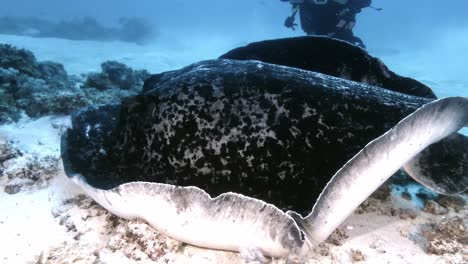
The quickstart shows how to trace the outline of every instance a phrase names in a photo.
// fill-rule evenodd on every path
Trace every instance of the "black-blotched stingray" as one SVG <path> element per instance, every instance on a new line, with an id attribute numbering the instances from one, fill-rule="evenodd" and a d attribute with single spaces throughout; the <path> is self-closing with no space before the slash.
<path id="1" fill-rule="evenodd" d="M 187 243 L 203 247 L 237 251 L 246 248 L 258 249 L 264 254 L 277 257 L 306 255 L 343 222 L 348 215 L 391 175 L 404 165 L 412 177 L 435 191 L 450 194 L 462 193 L 468 188 L 467 165 L 468 139 L 456 132 L 468 124 L 468 97 L 454 97 L 437 100 L 410 95 L 298 68 L 249 60 L 218 59 L 196 63 L 180 70 L 156 75 L 149 79 L 140 95 L 126 99 L 122 104 L 90 107 L 73 114 L 71 127 L 62 138 L 62 156 L 66 173 L 95 200 L 114 214 L 128 219 L 141 218 L 166 235 Z M 356 47 L 340 44 L 338 48 L 353 51 Z M 375 78 L 375 73 L 368 71 L 367 79 Z M 310 38 L 294 40 L 310 42 Z"/>

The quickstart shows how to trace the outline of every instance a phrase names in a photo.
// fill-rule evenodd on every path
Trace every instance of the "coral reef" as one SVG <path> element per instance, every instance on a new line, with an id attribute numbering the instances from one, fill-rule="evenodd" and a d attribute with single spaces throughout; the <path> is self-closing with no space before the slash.
<path id="1" fill-rule="evenodd" d="M 10 45 L 6 44 L 0 44 L 0 67 L 6 69 L 11 68 L 16 70 L 20 73 L 25 74 L 29 76 L 38 78 L 41 77 L 41 73 L 38 68 L 38 63 L 33 53 L 24 49 L 18 49 Z"/>
<path id="2" fill-rule="evenodd" d="M 146 70 L 134 70 L 122 63 L 115 61 L 107 61 L 101 64 L 102 71 L 99 73 L 93 73 L 89 74 L 84 84 L 84 87 L 88 87 L 95 88 L 99 90 L 109 90 L 114 89 L 129 90 L 139 92 L 143 86 L 144 82 L 150 75 Z"/>
<path id="3" fill-rule="evenodd" d="M 134 70 L 124 64 L 114 61 L 107 61 L 102 64 L 102 73 L 92 73 L 87 76 L 69 76 L 61 64 L 49 61 L 38 62 L 32 52 L 22 49 L 18 49 L 10 45 L 0 44 L 0 123 L 17 122 L 23 112 L 28 116 L 34 118 L 54 114 L 68 114 L 79 108 L 94 104 L 104 104 L 120 102 L 125 97 L 135 95 L 142 89 L 144 80 L 151 74 L 144 70 Z"/>
<path id="4" fill-rule="evenodd" d="M 29 51 L 22 49 L 18 49 L 10 45 L 0 44 L 0 95 L 0 123 L 13 122 L 19 119 L 23 110 L 29 117 L 38 117 L 50 114 L 68 113 L 75 109 L 89 104 L 84 97 L 84 93 L 79 91 L 75 86 L 74 82 L 70 80 L 62 64 L 48 61 L 42 62 L 38 62 L 33 54 Z"/>

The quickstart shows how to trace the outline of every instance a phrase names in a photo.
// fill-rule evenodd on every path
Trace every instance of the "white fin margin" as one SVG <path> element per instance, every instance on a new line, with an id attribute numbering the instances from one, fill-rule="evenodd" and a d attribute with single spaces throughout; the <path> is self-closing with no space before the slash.
<path id="1" fill-rule="evenodd" d="M 117 216 L 127 219 L 141 218 L 159 231 L 170 237 L 195 246 L 233 251 L 239 251 L 250 248 L 256 248 L 266 255 L 276 257 L 287 257 L 294 254 L 303 247 L 304 242 L 301 238 L 300 230 L 292 218 L 274 206 L 260 200 L 234 193 L 224 193 L 215 198 L 211 198 L 206 192 L 196 187 L 178 187 L 166 184 L 145 182 L 134 182 L 123 184 L 109 190 L 103 190 L 95 188 L 86 183 L 81 175 L 77 174 L 70 178 L 84 189 L 86 193 L 102 206 Z"/>

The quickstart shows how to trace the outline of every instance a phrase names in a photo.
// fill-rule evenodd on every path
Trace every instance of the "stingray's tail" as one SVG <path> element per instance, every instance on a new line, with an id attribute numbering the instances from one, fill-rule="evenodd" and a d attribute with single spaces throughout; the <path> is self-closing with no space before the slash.
<path id="1" fill-rule="evenodd" d="M 432 144 L 453 134 L 462 128 L 468 125 L 468 97 L 451 97 L 434 101 L 424 106 L 405 118 L 383 135 L 372 141 L 342 167 L 333 177 L 319 197 L 310 214 L 304 218 L 292 212 L 290 213 L 305 233 L 310 246 L 313 247 L 322 242 L 375 190 L 399 169 L 413 159 L 419 159 L 418 154 Z M 462 158 L 466 164 L 468 149 L 460 149 L 459 153 L 464 154 Z M 468 176 L 466 171 L 457 174 L 466 181 Z M 454 187 L 446 187 L 441 189 L 450 190 Z M 444 180 L 450 177 L 444 176 Z"/>

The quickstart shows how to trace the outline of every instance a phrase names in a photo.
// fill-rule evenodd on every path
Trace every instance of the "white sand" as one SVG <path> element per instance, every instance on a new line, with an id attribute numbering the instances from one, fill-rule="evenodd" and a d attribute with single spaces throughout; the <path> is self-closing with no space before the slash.
<path id="1" fill-rule="evenodd" d="M 249 253 L 244 253 L 244 258 L 237 253 L 208 250 L 187 246 L 166 238 L 139 221 L 126 221 L 115 218 L 81 194 L 80 190 L 70 182 L 60 167 L 46 186 L 30 186 L 15 194 L 7 194 L 3 190 L 7 180 L 0 176 L 0 254 L 0 263 L 199 263 L 241 263 Z M 375 205 L 361 214 L 353 214 L 340 229 L 350 237 L 340 239 L 342 245 L 338 246 L 326 243 L 308 263 L 352 263 L 352 250 L 360 250 L 366 260 L 361 263 L 465 263 L 468 259 L 467 252 L 440 256 L 427 254 L 422 230 L 424 224 L 456 215 L 467 220 L 467 207 L 457 213 L 450 211 L 449 215 L 437 216 L 425 213 L 398 195 L 393 195 L 390 202 L 370 200 Z M 223 47 L 231 47 L 232 43 L 220 41 L 218 48 L 212 50 L 208 47 L 183 45 L 170 47 L 140 46 L 124 43 L 81 42 L 55 39 L 37 39 L 0 35 L 0 42 L 5 42 L 29 49 L 35 53 L 39 60 L 52 60 L 64 63 L 67 70 L 73 74 L 99 70 L 99 64 L 108 59 L 115 59 L 137 68 L 145 68 L 155 72 L 178 68 L 199 59 L 214 58 L 221 54 Z M 60 134 L 69 121 L 67 117 L 45 117 L 37 120 L 24 119 L 16 124 L 0 127 L 0 138 L 13 141 L 14 146 L 25 154 L 7 162 L 4 167 L 11 170 L 25 167 L 34 156 L 41 161 L 46 156 L 59 157 Z M 416 59 L 403 52 L 396 56 L 386 56 L 392 65 L 400 65 L 394 71 L 404 74 L 400 69 L 415 73 L 412 77 L 442 76 L 437 67 L 428 65 L 424 75 L 421 63 L 414 69 L 407 65 Z M 452 80 L 454 84 L 450 89 L 436 91 L 443 95 L 455 94 L 467 96 L 467 75 Z M 417 218 L 405 220 L 389 214 L 392 208 L 412 208 Z M 442 83 L 437 79 L 427 79 L 425 83 L 434 82 L 440 90 Z M 421 55 L 418 62 L 427 62 Z M 466 66 L 461 61 L 459 67 Z M 280 259 L 274 263 L 283 263 Z"/>

